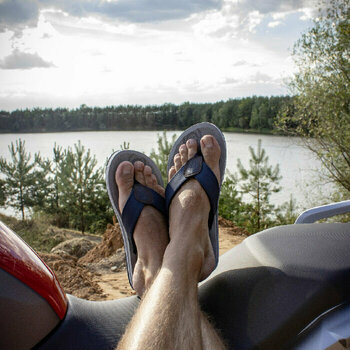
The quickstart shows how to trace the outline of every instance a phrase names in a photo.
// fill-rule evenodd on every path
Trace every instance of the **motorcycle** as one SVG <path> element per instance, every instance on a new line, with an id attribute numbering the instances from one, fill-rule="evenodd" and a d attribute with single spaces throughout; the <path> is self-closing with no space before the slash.
<path id="1" fill-rule="evenodd" d="M 315 221 L 331 216 L 350 212 L 350 200 L 310 209 L 302 213 L 293 225 L 281 226 L 266 230 L 251 236 L 222 256 L 216 269 L 199 287 L 199 299 L 202 309 L 210 318 L 223 337 L 230 349 L 292 349 L 296 350 L 339 349 L 349 348 L 350 326 L 350 223 L 315 223 Z M 110 301 L 88 301 L 64 293 L 54 274 L 28 245 L 8 227 L 0 221 L 0 349 L 10 350 L 32 349 L 115 349 L 140 301 L 137 295 Z"/>

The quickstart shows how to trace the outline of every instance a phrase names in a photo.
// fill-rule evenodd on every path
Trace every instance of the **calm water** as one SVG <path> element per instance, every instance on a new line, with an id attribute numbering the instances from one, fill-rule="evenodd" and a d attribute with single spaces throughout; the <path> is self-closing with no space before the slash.
<path id="1" fill-rule="evenodd" d="M 241 159 L 243 164 L 247 165 L 250 157 L 249 146 L 256 148 L 259 137 L 269 157 L 270 164 L 275 165 L 279 162 L 282 179 L 280 184 L 283 188 L 281 192 L 272 196 L 274 203 L 280 204 L 289 199 L 292 193 L 298 203 L 302 207 L 308 206 L 306 194 L 311 190 L 307 187 L 313 180 L 320 167 L 320 163 L 313 157 L 311 153 L 297 144 L 297 139 L 279 136 L 261 135 L 251 135 L 232 133 L 225 133 L 228 155 L 227 168 L 231 173 L 236 171 L 237 158 Z M 106 160 L 113 150 L 118 150 L 124 141 L 130 143 L 130 149 L 138 150 L 148 155 L 156 145 L 158 131 L 112 131 L 110 132 L 82 132 L 60 133 L 26 134 L 0 134 L 0 156 L 9 158 L 8 144 L 20 138 L 25 141 L 26 150 L 32 154 L 39 152 L 44 157 L 52 158 L 52 149 L 55 142 L 64 148 L 72 146 L 80 140 L 85 147 L 90 149 L 92 154 L 95 154 L 100 166 L 104 165 Z M 323 185 L 322 190 L 326 195 L 330 188 Z M 169 139 L 171 135 L 181 133 L 169 131 L 167 135 Z"/>

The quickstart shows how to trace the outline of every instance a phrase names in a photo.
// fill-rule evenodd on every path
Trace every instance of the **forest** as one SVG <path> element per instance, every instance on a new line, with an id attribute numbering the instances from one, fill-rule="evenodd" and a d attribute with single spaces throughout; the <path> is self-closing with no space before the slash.
<path id="1" fill-rule="evenodd" d="M 83 105 L 76 109 L 59 108 L 53 109 L 45 109 L 39 108 L 10 111 L 0 111 L 0 133 L 45 132 L 82 131 L 127 130 L 179 130 L 184 129 L 196 123 L 204 121 L 212 122 L 225 131 L 247 131 L 265 133 L 270 133 L 274 128 L 276 117 L 282 107 L 291 103 L 293 97 L 285 96 L 278 96 L 268 97 L 255 96 L 242 98 L 231 99 L 214 103 L 194 103 L 186 102 L 179 105 L 170 104 L 142 106 L 136 105 L 127 105 L 100 107 L 90 107 Z"/>

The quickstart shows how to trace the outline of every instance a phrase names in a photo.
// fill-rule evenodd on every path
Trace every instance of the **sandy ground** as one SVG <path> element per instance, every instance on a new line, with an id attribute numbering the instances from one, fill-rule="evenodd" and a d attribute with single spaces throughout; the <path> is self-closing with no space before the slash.
<path id="1" fill-rule="evenodd" d="M 40 253 L 41 257 L 51 268 L 55 273 L 59 281 L 65 292 L 84 299 L 95 300 L 108 300 L 121 298 L 135 294 L 129 284 L 126 268 L 125 255 L 121 231 L 118 223 L 115 221 L 113 225 L 109 224 L 103 236 L 99 237 L 86 235 L 82 235 L 78 233 L 52 227 L 45 233 L 50 237 L 56 238 L 61 237 L 62 243 L 53 248 L 51 253 Z M 219 247 L 221 255 L 243 241 L 247 236 L 247 232 L 243 229 L 237 227 L 231 222 L 219 217 Z"/>
<path id="2" fill-rule="evenodd" d="M 126 270 L 114 273 L 102 274 L 100 276 L 96 276 L 94 280 L 99 286 L 102 290 L 107 300 L 118 299 L 127 296 L 133 295 L 136 293 L 130 287 L 128 279 Z M 219 250 L 221 255 L 243 241 L 247 236 L 232 234 L 231 228 L 221 227 L 219 237 Z"/>

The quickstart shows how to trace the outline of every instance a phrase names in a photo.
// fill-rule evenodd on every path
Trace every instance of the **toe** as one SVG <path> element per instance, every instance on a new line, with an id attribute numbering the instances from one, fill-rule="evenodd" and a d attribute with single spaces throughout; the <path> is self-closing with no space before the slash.
<path id="1" fill-rule="evenodd" d="M 176 171 L 175 166 L 172 166 L 169 171 L 168 178 L 168 180 L 169 182 L 176 173 Z"/>
<path id="2" fill-rule="evenodd" d="M 155 188 L 157 184 L 157 179 L 155 175 L 153 173 L 152 176 L 152 187 Z"/>
<path id="3" fill-rule="evenodd" d="M 123 161 L 118 167 L 116 171 L 115 178 L 116 182 L 118 186 L 119 194 L 119 210 L 122 211 L 131 191 L 134 183 L 134 169 L 133 165 L 129 162 L 127 161 Z"/>
<path id="4" fill-rule="evenodd" d="M 150 188 L 153 188 L 152 170 L 148 165 L 147 165 L 144 168 L 144 172 L 143 172 L 145 180 L 145 185 Z"/>
<path id="5" fill-rule="evenodd" d="M 220 147 L 216 139 L 211 135 L 207 135 L 203 136 L 200 142 L 202 154 L 206 163 L 211 169 L 213 171 L 217 178 L 219 183 L 220 183 L 220 176 L 219 161 L 221 152 Z"/>
<path id="6" fill-rule="evenodd" d="M 181 160 L 181 156 L 178 152 L 174 157 L 174 163 L 176 171 L 179 171 L 182 165 Z"/>
<path id="7" fill-rule="evenodd" d="M 186 143 L 186 145 L 188 149 L 188 159 L 190 159 L 194 157 L 196 155 L 197 151 L 197 144 L 196 140 L 192 139 L 189 139 Z"/>
<path id="8" fill-rule="evenodd" d="M 184 144 L 183 144 L 179 147 L 179 151 L 181 158 L 181 162 L 183 166 L 188 160 L 188 150 L 186 145 Z"/>
<path id="9" fill-rule="evenodd" d="M 145 168 L 144 163 L 141 162 L 141 161 L 137 161 L 134 163 L 135 173 L 135 177 L 136 181 L 137 181 L 142 184 L 145 185 L 144 168 Z"/>

